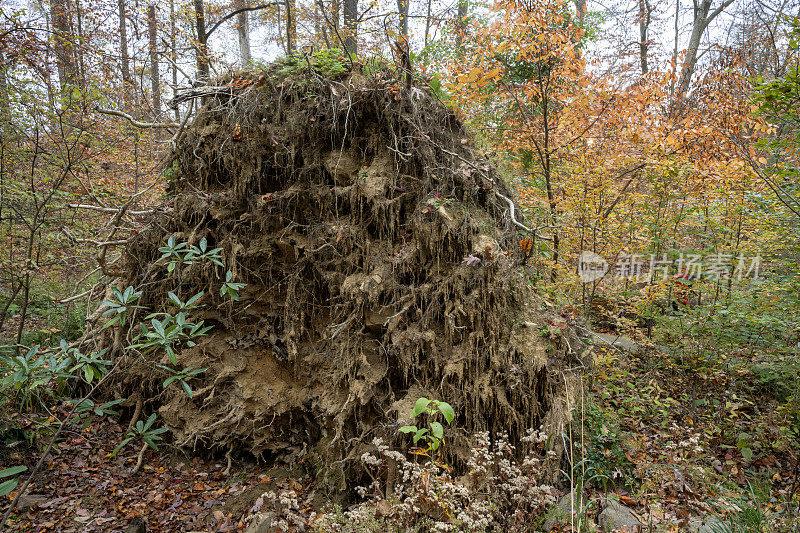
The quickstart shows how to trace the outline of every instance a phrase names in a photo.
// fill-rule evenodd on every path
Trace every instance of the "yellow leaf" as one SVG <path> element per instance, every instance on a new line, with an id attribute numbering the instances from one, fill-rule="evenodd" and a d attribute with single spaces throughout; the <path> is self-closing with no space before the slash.
<path id="1" fill-rule="evenodd" d="M 465 75 L 460 78 L 461 83 L 471 83 L 477 80 L 481 73 L 481 68 L 473 68 Z"/>

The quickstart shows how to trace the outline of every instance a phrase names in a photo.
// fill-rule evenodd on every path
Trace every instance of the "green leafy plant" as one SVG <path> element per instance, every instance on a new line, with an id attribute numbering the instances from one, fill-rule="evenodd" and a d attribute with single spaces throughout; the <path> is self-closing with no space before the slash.
<path id="1" fill-rule="evenodd" d="M 112 316 L 104 325 L 103 329 L 107 328 L 115 324 L 124 325 L 130 310 L 136 308 L 141 308 L 143 307 L 132 304 L 142 295 L 142 291 L 136 291 L 130 286 L 121 291 L 116 287 L 112 287 L 113 300 L 106 301 L 101 304 L 109 307 L 103 312 L 102 316 Z"/>
<path id="2" fill-rule="evenodd" d="M 220 296 L 228 295 L 233 301 L 239 301 L 239 291 L 247 285 L 245 283 L 233 282 L 233 274 L 231 271 L 227 271 L 226 275 L 226 279 L 222 286 L 220 290 Z"/>
<path id="3" fill-rule="evenodd" d="M 623 483 L 630 486 L 634 484 L 633 471 L 634 466 L 625 453 L 620 433 L 608 414 L 595 405 L 591 405 L 587 410 L 586 418 L 588 438 L 582 450 L 582 460 L 576 463 L 573 470 L 580 483 L 587 486 L 592 485 L 607 492 L 609 488 Z"/>
<path id="4" fill-rule="evenodd" d="M 34 423 L 20 426 L 12 422 L 3 429 L 3 433 L 9 430 L 17 442 L 21 437 L 32 444 L 36 443 L 41 436 L 53 434 L 53 428 L 60 424 L 51 414 L 51 404 L 64 398 L 77 389 L 78 384 L 93 385 L 109 372 L 110 361 L 103 359 L 105 350 L 85 354 L 62 339 L 58 348 L 43 348 L 34 345 L 23 354 L 6 356 L 0 356 L 0 375 L 4 375 L 0 382 L 0 393 L 21 411 L 33 413 L 29 420 Z M 70 423 L 88 422 L 91 415 L 103 416 L 107 414 L 118 414 L 111 408 L 125 399 L 120 399 L 96 405 L 91 399 L 85 398 L 74 408 Z M 40 410 L 47 410 L 46 414 L 39 416 L 35 414 Z M 68 407 L 74 404 L 71 400 L 65 400 Z"/>
<path id="5" fill-rule="evenodd" d="M 108 367 L 112 365 L 112 361 L 103 359 L 106 349 L 103 349 L 98 352 L 92 352 L 89 354 L 84 354 L 76 348 L 70 348 L 66 341 L 62 339 L 60 342 L 60 348 L 67 357 L 65 360 L 72 366 L 68 371 L 72 374 L 79 372 L 87 384 L 91 384 L 93 381 L 101 379 L 108 371 Z M 56 370 L 60 366 L 56 364 Z M 55 368 L 50 365 L 51 369 Z"/>
<path id="6" fill-rule="evenodd" d="M 212 326 L 204 326 L 204 321 L 193 322 L 189 321 L 185 312 L 179 312 L 175 316 L 165 313 L 158 313 L 164 317 L 160 319 L 151 315 L 147 318 L 151 320 L 149 328 L 144 322 L 140 325 L 142 330 L 138 338 L 142 341 L 128 347 L 132 349 L 139 349 L 146 353 L 150 353 L 160 349 L 164 349 L 172 365 L 177 365 L 177 357 L 175 351 L 176 346 L 184 342 L 188 347 L 196 346 L 195 339 L 200 336 L 204 335 L 210 330 Z"/>
<path id="7" fill-rule="evenodd" d="M 148 446 L 154 450 L 158 450 L 157 442 L 162 440 L 161 434 L 166 433 L 169 429 L 164 427 L 160 428 L 153 428 L 157 415 L 156 413 L 152 413 L 145 422 L 139 420 L 127 435 L 125 439 L 116 447 L 110 455 L 110 457 L 116 456 L 120 450 L 133 441 L 139 439 L 143 441 Z"/>
<path id="8" fill-rule="evenodd" d="M 159 248 L 162 255 L 158 261 L 166 261 L 167 269 L 168 273 L 172 273 L 176 267 L 183 264 L 190 265 L 200 261 L 207 260 L 218 266 L 225 266 L 221 260 L 221 254 L 222 248 L 209 248 L 207 238 L 202 238 L 197 246 L 191 245 L 186 242 L 176 242 L 175 236 L 170 236 L 166 245 Z"/>
<path id="9" fill-rule="evenodd" d="M 44 354 L 40 353 L 40 346 L 36 345 L 31 347 L 23 354 L 6 356 L 2 358 L 3 368 L 5 376 L 0 381 L 0 391 L 3 395 L 11 398 L 23 411 L 30 410 L 43 404 L 60 386 L 69 377 L 68 366 L 71 361 L 64 359 L 59 359 L 52 353 Z"/>
<path id="10" fill-rule="evenodd" d="M 179 297 L 175 293 L 170 291 L 168 294 L 168 298 L 172 304 L 173 304 L 177 307 L 179 311 L 188 311 L 197 308 L 199 301 L 205 293 L 202 291 L 196 294 L 190 298 L 185 302 L 181 301 Z"/>
<path id="11" fill-rule="evenodd" d="M 415 444 L 422 440 L 428 442 L 427 451 L 435 451 L 439 449 L 444 440 L 444 426 L 433 418 L 441 414 L 449 426 L 455 418 L 455 412 L 449 403 L 421 397 L 416 401 L 410 416 L 412 420 L 426 413 L 428 423 L 427 427 L 419 427 L 415 425 L 409 425 L 403 426 L 398 430 L 402 433 L 411 434 Z"/>
<path id="12" fill-rule="evenodd" d="M 160 368 L 171 374 L 163 383 L 164 389 L 174 382 L 178 382 L 184 391 L 191 400 L 193 397 L 193 392 L 188 382 L 189 381 L 207 370 L 207 368 L 200 368 L 188 367 L 181 370 L 174 369 L 165 365 L 156 365 Z"/>
<path id="13" fill-rule="evenodd" d="M 18 474 L 19 474 L 27 470 L 27 467 L 19 465 L 0 470 L 0 497 L 7 495 L 18 486 L 19 482 Z"/>
<path id="14" fill-rule="evenodd" d="M 113 407 L 126 400 L 123 398 L 99 404 L 88 398 L 86 398 L 76 406 L 73 418 L 69 422 L 73 424 L 83 423 L 84 427 L 88 427 L 91 415 L 95 415 L 99 417 L 110 415 L 120 415 Z"/>

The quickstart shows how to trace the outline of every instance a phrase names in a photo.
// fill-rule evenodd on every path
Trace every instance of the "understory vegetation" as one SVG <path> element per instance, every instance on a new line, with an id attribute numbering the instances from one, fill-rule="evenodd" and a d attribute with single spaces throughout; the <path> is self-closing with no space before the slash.
<path id="1" fill-rule="evenodd" d="M 689 7 L 673 2 L 492 1 L 420 6 L 297 1 L 259 6 L 246 2 L 95 3 L 55 0 L 0 9 L 0 531 L 227 531 L 270 532 L 489 531 L 761 533 L 800 531 L 800 83 L 800 26 L 797 2 L 702 0 Z M 250 23 L 278 30 L 255 60 L 250 49 Z M 220 34 L 236 31 L 240 53 L 233 59 Z"/>

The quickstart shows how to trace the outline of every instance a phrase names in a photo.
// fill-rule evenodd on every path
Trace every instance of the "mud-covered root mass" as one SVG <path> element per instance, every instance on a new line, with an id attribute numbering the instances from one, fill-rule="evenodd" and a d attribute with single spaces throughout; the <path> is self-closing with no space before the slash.
<path id="1" fill-rule="evenodd" d="M 389 67 L 340 66 L 334 75 L 315 65 L 284 62 L 259 71 L 236 73 L 205 92 L 203 109 L 178 140 L 170 168 L 172 209 L 155 218 L 125 251 L 120 286 L 135 286 L 144 292 L 140 304 L 151 309 L 163 308 L 170 290 L 184 300 L 204 290 L 201 317 L 214 329 L 195 346 L 178 351 L 178 365 L 209 369 L 194 383 L 192 400 L 176 386 L 163 391 L 153 358 L 127 351 L 122 388 L 144 390 L 181 446 L 204 452 L 242 451 L 304 465 L 337 490 L 361 475 L 359 458 L 377 436 L 402 451 L 411 441 L 397 431 L 420 395 L 451 402 L 457 414 L 443 450 L 443 459 L 459 468 L 468 452 L 473 431 L 507 432 L 514 441 L 534 426 L 561 434 L 574 381 L 559 370 L 577 349 L 576 340 L 545 339 L 540 332 L 547 322 L 538 309 L 521 265 L 520 234 L 510 218 L 504 197 L 512 197 L 498 172 L 476 148 L 458 117 L 419 82 L 408 89 Z M 157 249 L 171 237 L 194 244 L 203 238 L 222 250 L 225 269 L 196 262 L 168 276 Z M 218 295 L 227 270 L 246 286 L 235 304 Z M 131 331 L 116 335 L 116 340 L 136 335 Z"/>

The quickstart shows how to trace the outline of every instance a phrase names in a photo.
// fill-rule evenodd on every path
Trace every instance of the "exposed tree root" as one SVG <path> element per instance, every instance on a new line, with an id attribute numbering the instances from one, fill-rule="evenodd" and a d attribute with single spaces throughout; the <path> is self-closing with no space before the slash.
<path id="1" fill-rule="evenodd" d="M 298 463 L 319 473 L 321 483 L 342 490 L 347 479 L 361 476 L 358 458 L 377 436 L 402 449 L 410 444 L 397 433 L 419 395 L 452 402 L 458 414 L 442 458 L 459 468 L 475 431 L 507 432 L 514 441 L 536 426 L 558 435 L 568 415 L 564 399 L 577 388 L 557 372 L 583 351 L 579 339 L 544 338 L 540 330 L 548 324 L 521 266 L 520 229 L 526 227 L 501 176 L 471 142 L 469 134 L 453 112 L 423 90 L 401 91 L 392 70 L 373 67 L 368 76 L 357 67 L 332 77 L 297 65 L 277 64 L 262 72 L 241 73 L 219 81 L 192 124 L 182 132 L 171 163 L 173 210 L 160 215 L 126 247 L 119 286 L 134 286 L 145 293 L 138 303 L 152 310 L 164 308 L 169 290 L 184 300 L 204 290 L 202 319 L 215 328 L 197 346 L 178 351 L 179 365 L 209 368 L 194 384 L 192 400 L 177 387 L 166 390 L 159 413 L 172 429 L 177 444 L 199 451 L 226 453 L 237 450 Z M 225 268 L 185 264 L 169 276 L 157 250 L 171 236 L 195 244 L 202 238 L 223 250 Z M 136 385 L 155 397 L 164 378 L 153 372 L 153 362 L 128 351 L 124 388 Z M 247 286 L 234 306 L 218 295 L 227 269 Z M 151 311 L 144 310 L 127 322 L 129 326 Z"/>

